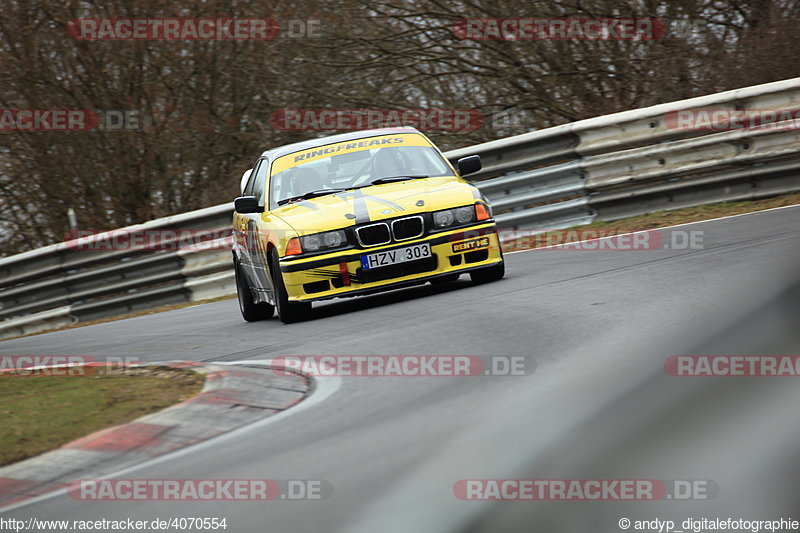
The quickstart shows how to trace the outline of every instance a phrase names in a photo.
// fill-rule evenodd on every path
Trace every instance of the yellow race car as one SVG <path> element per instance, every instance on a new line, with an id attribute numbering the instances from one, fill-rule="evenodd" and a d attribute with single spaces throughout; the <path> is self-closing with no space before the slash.
<path id="1" fill-rule="evenodd" d="M 466 272 L 478 284 L 499 279 L 504 276 L 504 264 L 491 207 L 477 188 L 459 177 L 481 169 L 480 157 L 476 155 L 457 160 L 457 172 L 434 144 L 416 129 L 407 127 L 354 132 L 292 144 L 264 152 L 242 181 L 242 196 L 235 200 L 233 257 L 240 308 L 245 321 L 272 318 L 275 308 L 284 324 L 306 318 L 314 301 L 359 295 L 427 282 L 435 283 L 453 281 Z"/>

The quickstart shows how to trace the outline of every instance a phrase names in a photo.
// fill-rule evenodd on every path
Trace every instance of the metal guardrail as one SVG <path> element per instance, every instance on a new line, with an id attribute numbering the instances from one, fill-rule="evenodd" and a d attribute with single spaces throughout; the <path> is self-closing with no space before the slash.
<path id="1" fill-rule="evenodd" d="M 758 198 L 800 190 L 800 131 L 790 123 L 787 128 L 741 129 L 716 133 L 673 129 L 665 118 L 672 112 L 702 109 L 800 109 L 800 78 L 786 80 L 599 117 L 446 152 L 449 161 L 475 154 L 482 156 L 483 170 L 470 177 L 493 204 L 499 228 L 545 230 L 586 224 L 596 219 L 613 220 L 643 213 L 722 201 Z M 221 247 L 197 247 L 156 251 L 130 250 L 92 251 L 77 249 L 75 241 L 53 245 L 0 260 L 0 338 L 18 335 L 148 308 L 232 294 L 235 290 L 229 251 Z M 229 227 L 233 206 L 229 203 L 143 223 L 116 231 L 133 233 L 150 230 L 216 230 Z M 109 238 L 106 233 L 88 239 Z"/>
<path id="2" fill-rule="evenodd" d="M 596 219 L 612 220 L 649 212 L 722 201 L 751 199 L 800 190 L 800 179 L 792 179 L 782 164 L 800 155 L 797 124 L 786 124 L 787 128 L 740 129 L 718 133 L 675 129 L 666 118 L 672 113 L 690 110 L 719 110 L 800 109 L 800 78 L 786 80 L 593 118 L 448 152 L 447 157 L 452 161 L 471 154 L 480 154 L 485 168 L 473 177 L 495 207 L 499 226 L 511 229 L 552 229 L 584 224 Z M 763 169 L 767 164 L 774 171 Z"/>
<path id="3" fill-rule="evenodd" d="M 134 246 L 118 250 L 104 250 L 104 244 L 113 242 L 115 236 L 135 235 L 153 231 L 174 230 L 178 239 L 181 231 L 191 230 L 193 238 L 202 240 L 205 229 L 213 236 L 213 232 L 229 225 L 232 207 L 227 204 L 151 221 L 114 231 L 90 236 L 37 249 L 0 260 L 0 339 L 155 307 L 229 295 L 234 289 L 229 247 L 217 240 L 210 240 L 199 246 L 180 248 L 171 240 L 160 240 L 161 250 L 149 250 Z"/>

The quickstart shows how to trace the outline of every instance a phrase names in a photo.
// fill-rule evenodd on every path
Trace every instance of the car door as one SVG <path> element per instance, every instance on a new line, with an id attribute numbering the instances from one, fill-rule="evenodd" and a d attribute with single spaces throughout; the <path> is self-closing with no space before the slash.
<path id="1" fill-rule="evenodd" d="M 267 241 L 266 237 L 271 231 L 270 225 L 271 221 L 267 199 L 267 178 L 269 173 L 270 163 L 268 159 L 261 159 L 254 171 L 253 187 L 250 194 L 258 199 L 260 206 L 264 207 L 264 212 L 251 214 L 246 231 L 246 236 L 254 280 L 253 287 L 265 293 L 263 299 L 271 302 L 273 283 L 268 269 L 266 247 Z"/>
<path id="2" fill-rule="evenodd" d="M 250 267 L 251 261 L 248 252 L 248 248 L 246 240 L 246 231 L 248 223 L 248 218 L 246 214 L 240 213 L 234 210 L 233 219 L 233 250 L 236 262 L 242 267 L 242 271 L 249 280 L 250 276 L 247 271 Z M 244 173 L 248 180 L 242 185 L 241 193 L 242 197 L 251 194 L 254 180 L 253 168 Z"/>
<path id="3" fill-rule="evenodd" d="M 265 289 L 263 277 L 260 272 L 260 266 L 258 249 L 259 245 L 259 220 L 262 213 L 245 213 L 236 215 L 235 230 L 239 262 L 251 288 L 257 291 Z M 263 185 L 259 187 L 259 180 L 264 181 L 269 165 L 267 159 L 261 159 L 255 164 L 248 181 L 242 193 L 243 196 L 255 196 L 260 199 L 263 195 Z"/>

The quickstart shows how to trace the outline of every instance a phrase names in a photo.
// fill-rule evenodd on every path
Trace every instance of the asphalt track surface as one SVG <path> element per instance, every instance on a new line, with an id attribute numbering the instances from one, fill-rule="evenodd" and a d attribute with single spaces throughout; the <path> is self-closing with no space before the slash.
<path id="1" fill-rule="evenodd" d="M 227 517 L 229 532 L 293 532 L 343 530 L 411 471 L 418 471 L 429 458 L 443 453 L 461 434 L 484 423 L 492 405 L 524 393 L 526 398 L 546 399 L 587 367 L 607 364 L 603 354 L 623 353 L 633 337 L 655 339 L 648 352 L 638 355 L 660 362 L 682 347 L 688 331 L 695 336 L 719 313 L 745 305 L 759 286 L 791 276 L 800 264 L 800 206 L 682 226 L 675 229 L 703 231 L 704 249 L 616 250 L 540 250 L 507 255 L 507 278 L 498 282 L 474 287 L 466 276 L 450 286 L 425 286 L 317 305 L 313 319 L 288 326 L 276 321 L 244 323 L 233 300 L 2 342 L 0 353 L 18 355 L 76 355 L 134 357 L 143 360 L 241 361 L 285 355 L 408 354 L 525 356 L 536 363 L 536 372 L 526 377 L 412 378 L 343 377 L 325 399 L 267 425 L 257 425 L 226 438 L 183 451 L 163 461 L 126 472 L 121 477 L 141 479 L 237 479 L 250 478 L 327 480 L 333 487 L 333 497 L 320 501 L 174 503 L 152 502 L 78 502 L 62 494 L 2 513 L 7 517 L 80 520 L 131 518 L 145 520 L 183 516 Z M 470 477 L 470 465 L 465 465 L 455 479 Z"/>

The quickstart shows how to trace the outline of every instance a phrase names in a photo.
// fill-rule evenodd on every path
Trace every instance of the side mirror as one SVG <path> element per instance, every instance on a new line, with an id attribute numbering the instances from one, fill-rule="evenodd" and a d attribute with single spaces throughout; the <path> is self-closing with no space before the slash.
<path id="1" fill-rule="evenodd" d="M 247 169 L 249 170 L 245 171 L 242 177 L 240 184 L 240 189 L 241 193 L 244 193 L 244 190 L 247 184 L 249 178 L 253 169 Z"/>
<path id="2" fill-rule="evenodd" d="M 257 198 L 254 196 L 244 196 L 236 198 L 234 204 L 236 212 L 241 214 L 256 213 L 262 212 L 264 211 L 263 207 L 259 206 Z"/>
<path id="3" fill-rule="evenodd" d="M 470 174 L 477 172 L 481 170 L 482 166 L 481 160 L 479 155 L 472 155 L 457 160 L 457 167 L 460 175 L 462 176 Z"/>

